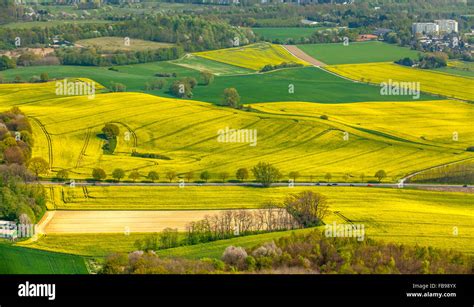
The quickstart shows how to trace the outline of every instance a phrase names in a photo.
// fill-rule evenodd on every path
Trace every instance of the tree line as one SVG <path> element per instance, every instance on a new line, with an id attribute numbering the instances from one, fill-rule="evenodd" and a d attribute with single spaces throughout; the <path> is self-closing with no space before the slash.
<path id="1" fill-rule="evenodd" d="M 166 228 L 160 233 L 155 233 L 135 242 L 135 246 L 138 250 L 145 251 L 153 251 L 187 245 L 192 245 L 254 234 L 271 232 L 313 227 L 322 225 L 324 219 L 328 212 L 328 204 L 327 199 L 324 195 L 307 190 L 296 194 L 290 194 L 280 203 L 269 201 L 261 205 L 258 209 L 252 210 L 226 210 L 216 214 L 206 216 L 201 220 L 188 223 L 185 232 L 180 235 L 177 229 Z"/>

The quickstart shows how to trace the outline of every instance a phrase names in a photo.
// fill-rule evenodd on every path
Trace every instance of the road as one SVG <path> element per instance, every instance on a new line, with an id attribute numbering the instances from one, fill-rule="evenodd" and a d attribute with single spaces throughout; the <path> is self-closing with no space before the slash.
<path id="1" fill-rule="evenodd" d="M 75 182 L 75 186 L 87 186 L 112 187 L 128 186 L 126 187 L 135 186 L 164 186 L 175 187 L 181 184 L 179 183 L 165 183 L 161 182 L 157 183 L 151 183 L 139 182 L 135 183 L 131 182 Z M 399 183 L 357 183 L 337 182 L 325 183 L 303 182 L 296 182 L 291 185 L 298 186 L 338 186 L 371 187 L 401 187 Z M 232 183 L 191 183 L 183 182 L 181 185 L 188 186 L 202 186 L 215 187 L 238 186 L 258 187 L 262 185 L 254 182 Z M 408 183 L 404 183 L 402 187 L 418 187 L 441 188 L 457 188 L 462 187 L 462 185 L 448 184 L 428 184 Z M 38 183 L 45 185 L 68 185 L 70 183 L 46 181 L 41 181 Z M 288 187 L 291 183 L 284 183 L 281 182 L 272 184 L 272 186 L 281 187 Z M 469 188 L 473 188 L 473 186 L 469 186 Z"/>

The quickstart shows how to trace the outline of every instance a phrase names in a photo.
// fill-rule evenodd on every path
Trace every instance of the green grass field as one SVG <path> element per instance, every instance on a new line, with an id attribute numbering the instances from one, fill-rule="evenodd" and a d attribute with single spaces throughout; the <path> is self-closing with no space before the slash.
<path id="1" fill-rule="evenodd" d="M 109 88 L 114 82 L 125 84 L 127 91 L 144 92 L 164 97 L 172 97 L 167 89 L 176 78 L 166 78 L 167 84 L 162 90 L 144 91 L 144 84 L 157 78 L 153 76 L 157 73 L 177 73 L 178 79 L 187 76 L 196 78 L 199 82 L 200 77 L 198 69 L 207 70 L 220 75 L 215 77 L 214 81 L 211 85 L 205 86 L 198 85 L 193 91 L 193 100 L 209 102 L 216 104 L 222 103 L 223 92 L 225 88 L 233 87 L 238 90 L 242 103 L 251 103 L 285 101 L 303 101 L 327 103 L 335 103 L 377 101 L 412 100 L 411 96 L 395 96 L 380 95 L 380 87 L 361 83 L 350 82 L 314 67 L 285 69 L 262 74 L 247 74 L 249 70 L 197 57 L 191 59 L 185 59 L 174 62 L 158 62 L 114 67 L 119 71 L 111 71 L 103 67 L 62 66 L 42 67 L 28 67 L 4 71 L 0 73 L 6 81 L 11 81 L 17 76 L 21 76 L 23 80 L 28 80 L 34 75 L 38 76 L 43 72 L 48 72 L 50 78 L 83 77 L 90 78 Z M 419 100 L 437 99 L 436 97 L 422 94 Z M 290 91 L 290 84 L 294 85 L 294 91 Z"/>
<path id="2" fill-rule="evenodd" d="M 204 86 L 195 88 L 193 98 L 202 101 L 209 101 L 217 104 L 221 103 L 223 90 L 228 87 L 233 87 L 237 89 L 241 97 L 241 103 L 248 103 L 269 102 L 280 101 L 302 101 L 328 103 L 337 103 L 375 101 L 412 100 L 411 96 L 388 96 L 380 95 L 380 88 L 362 83 L 354 83 L 335 76 L 315 67 L 309 67 L 305 68 L 294 68 L 281 70 L 263 74 L 259 74 L 236 76 L 225 76 L 216 78 L 211 86 Z M 433 99 L 433 96 L 423 95 L 420 100 Z M 289 90 L 292 84 L 295 91 Z"/>
<path id="3" fill-rule="evenodd" d="M 291 39 L 296 42 L 299 42 L 302 38 L 306 38 L 311 36 L 314 32 L 327 29 L 323 27 L 265 27 L 263 28 L 252 28 L 253 32 L 261 37 L 265 40 L 275 41 L 276 40 L 280 40 L 281 42 L 285 42 Z"/>
<path id="4" fill-rule="evenodd" d="M 12 246 L 8 243 L 4 243 L 0 242 L 0 274 L 89 274 L 83 258 L 79 256 L 43 251 L 20 247 Z"/>
<path id="5" fill-rule="evenodd" d="M 394 61 L 405 57 L 418 58 L 418 52 L 407 48 L 376 41 L 374 42 L 351 42 L 348 46 L 344 46 L 342 43 L 320 44 L 308 44 L 298 45 L 299 48 L 312 57 L 326 64 L 343 64 L 364 63 L 379 62 Z"/>
<path id="6" fill-rule="evenodd" d="M 130 233 L 128 236 L 123 233 L 118 234 L 104 233 L 97 233 L 93 234 L 54 234 L 42 235 L 38 241 L 31 242 L 27 241 L 18 243 L 18 246 L 63 253 L 86 256 L 104 256 L 116 252 L 122 252 L 127 253 L 136 250 L 135 242 L 144 238 L 150 235 L 150 233 L 143 234 L 141 233 Z"/>
<path id="7" fill-rule="evenodd" d="M 76 255 L 98 257 L 103 257 L 116 252 L 128 253 L 136 250 L 134 244 L 137 239 L 141 239 L 151 234 L 131 234 L 127 236 L 123 234 L 53 234 L 43 236 L 37 241 L 31 243 L 25 244 L 20 243 L 20 246 L 41 250 L 60 252 Z M 230 245 L 246 247 L 252 247 L 262 243 L 269 242 L 285 236 L 291 235 L 292 232 L 301 233 L 312 231 L 314 228 L 289 231 L 285 231 L 268 233 L 239 237 L 202 244 L 159 250 L 158 249 L 157 254 L 164 257 L 168 257 L 172 256 L 198 259 L 206 257 L 220 258 L 225 248 Z"/>
<path id="8" fill-rule="evenodd" d="M 113 83 L 121 83 L 126 85 L 126 91 L 144 91 L 145 83 L 155 79 L 154 75 L 157 73 L 177 73 L 178 78 L 189 76 L 199 78 L 199 71 L 176 65 L 170 62 L 153 62 L 151 63 L 121 66 L 114 66 L 119 71 L 114 71 L 108 70 L 108 67 L 65 66 L 61 65 L 55 66 L 43 66 L 21 67 L 16 69 L 12 69 L 0 72 L 0 76 L 3 76 L 4 80 L 11 82 L 16 76 L 20 76 L 23 80 L 27 81 L 34 75 L 39 76 L 42 72 L 47 72 L 50 78 L 56 78 L 58 79 L 83 77 L 92 79 L 107 87 L 111 87 Z M 155 93 L 162 95 L 165 90 L 161 91 L 150 91 L 150 93 Z M 171 82 L 172 78 L 165 78 L 169 80 L 168 87 Z"/>
<path id="9" fill-rule="evenodd" d="M 247 248 L 251 248 L 264 243 L 273 241 L 283 237 L 291 236 L 292 233 L 301 234 L 315 230 L 315 228 L 307 228 L 309 229 L 304 229 L 288 231 L 276 232 L 240 237 L 224 240 L 222 240 L 196 245 L 185 246 L 161 250 L 157 252 L 158 255 L 164 257 L 180 257 L 192 259 L 212 258 L 221 259 L 224 250 L 229 246 L 237 246 Z"/>
<path id="10" fill-rule="evenodd" d="M 455 60 L 453 60 L 448 62 L 448 66 L 441 68 L 435 69 L 435 71 L 437 71 L 464 77 L 470 77 L 474 78 L 474 63 Z"/>

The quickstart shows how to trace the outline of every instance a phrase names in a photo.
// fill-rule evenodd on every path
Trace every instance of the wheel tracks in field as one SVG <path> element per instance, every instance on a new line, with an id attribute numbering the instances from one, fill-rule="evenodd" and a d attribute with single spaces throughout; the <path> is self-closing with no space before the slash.
<path id="1" fill-rule="evenodd" d="M 317 134 L 306 140 L 292 146 L 285 147 L 284 151 L 285 150 L 297 147 L 310 142 L 325 135 L 326 134 L 332 131 L 338 131 L 336 130 L 342 131 L 338 129 L 329 128 Z M 279 149 L 277 149 L 273 151 L 265 154 L 266 155 L 260 155 L 259 158 L 270 156 L 270 157 L 276 154 L 281 154 L 283 150 Z M 252 157 L 247 158 L 249 159 L 240 159 L 241 164 L 246 162 L 247 161 L 251 161 L 255 159 Z M 234 162 L 225 162 L 227 163 L 223 163 L 219 164 L 219 168 L 226 165 L 230 165 Z M 286 160 L 282 160 L 278 162 L 284 161 L 288 161 Z M 245 146 L 249 146 L 247 145 L 242 145 Z"/>
<path id="2" fill-rule="evenodd" d="M 79 154 L 79 156 L 76 162 L 76 164 L 75 168 L 79 168 L 81 165 L 87 149 L 89 143 L 92 130 L 92 128 L 87 128 L 84 143 Z"/>
<path id="3" fill-rule="evenodd" d="M 29 116 L 40 128 L 44 134 L 47 140 L 48 152 L 48 158 L 49 168 L 52 169 L 53 165 L 53 158 L 52 141 L 51 136 L 42 123 L 36 118 L 32 116 Z"/>
<path id="4" fill-rule="evenodd" d="M 49 187 L 49 189 L 51 201 L 52 204 L 54 209 L 57 209 L 58 207 L 55 200 L 55 196 L 54 187 Z"/>
<path id="5" fill-rule="evenodd" d="M 345 216 L 339 211 L 333 211 L 334 214 L 339 217 L 346 223 L 350 224 L 354 230 L 355 228 L 356 230 L 356 227 L 353 221 Z"/>
<path id="6" fill-rule="evenodd" d="M 261 113 L 278 116 L 285 117 L 294 117 L 301 118 L 314 121 L 322 122 L 329 126 L 335 127 L 333 129 L 351 132 L 347 130 L 353 130 L 352 133 L 362 138 L 367 138 L 367 136 L 355 134 L 354 130 L 358 132 L 363 134 L 372 136 L 371 140 L 372 139 L 385 142 L 396 142 L 409 145 L 416 146 L 424 146 L 432 148 L 446 149 L 455 150 L 461 150 L 459 149 L 436 144 L 432 144 L 427 142 L 420 142 L 406 138 L 394 135 L 390 133 L 375 130 L 356 126 L 350 123 L 345 122 L 340 120 L 335 120 L 333 117 L 330 121 L 328 120 L 323 120 L 316 116 L 296 114 L 284 114 L 276 112 L 257 110 Z M 345 126 L 349 129 L 344 129 Z"/>

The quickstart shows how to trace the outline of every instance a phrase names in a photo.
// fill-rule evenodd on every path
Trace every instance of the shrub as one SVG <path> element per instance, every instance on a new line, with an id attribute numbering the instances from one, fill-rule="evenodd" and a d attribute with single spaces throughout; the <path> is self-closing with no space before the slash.
<path id="1" fill-rule="evenodd" d="M 141 153 L 134 151 L 133 151 L 131 155 L 131 156 L 136 157 L 145 158 L 156 159 L 167 160 L 171 160 L 171 158 L 160 154 L 152 153 Z"/>
<path id="2" fill-rule="evenodd" d="M 69 178 L 69 174 L 67 170 L 63 169 L 63 170 L 58 171 L 56 175 L 56 178 L 61 181 L 65 181 L 66 180 Z"/>
<path id="3" fill-rule="evenodd" d="M 252 256 L 256 258 L 267 256 L 271 257 L 280 256 L 281 256 L 282 252 L 282 250 L 276 246 L 275 242 L 273 240 L 272 242 L 268 242 L 259 247 L 252 252 Z"/>
<path id="4" fill-rule="evenodd" d="M 223 261 L 228 265 L 233 266 L 239 269 L 245 268 L 244 267 L 245 261 L 248 256 L 247 253 L 244 248 L 240 247 L 228 246 L 225 250 L 222 256 L 222 261 Z"/>
<path id="5" fill-rule="evenodd" d="M 94 168 L 92 172 L 92 178 L 98 181 L 105 179 L 107 176 L 104 170 L 100 168 Z"/>

